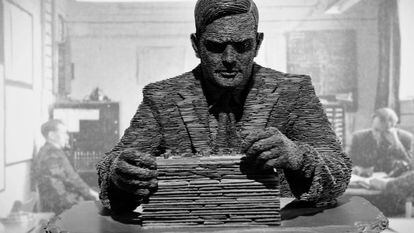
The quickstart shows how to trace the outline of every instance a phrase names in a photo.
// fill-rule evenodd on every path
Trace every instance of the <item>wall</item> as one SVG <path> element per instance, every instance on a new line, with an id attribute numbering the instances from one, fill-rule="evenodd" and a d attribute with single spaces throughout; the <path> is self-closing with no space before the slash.
<path id="1" fill-rule="evenodd" d="M 73 82 L 71 97 L 77 99 L 83 99 L 96 87 L 102 88 L 104 92 L 111 100 L 120 102 L 120 126 L 121 130 L 125 129 L 129 124 L 129 122 L 142 98 L 141 90 L 149 81 L 137 78 L 138 69 L 139 63 L 146 63 L 137 59 L 146 59 L 138 54 L 142 53 L 149 53 L 158 48 L 167 50 L 171 49 L 181 51 L 174 55 L 170 55 L 179 61 L 183 61 L 187 58 L 188 65 L 181 64 L 182 68 L 172 69 L 160 73 L 159 79 L 163 79 L 177 75 L 187 70 L 191 69 L 196 62 L 192 54 L 192 49 L 188 40 L 183 40 L 178 38 L 165 42 L 156 38 L 152 39 L 116 38 L 72 38 L 71 42 L 72 46 L 73 61 L 75 65 L 75 78 Z M 151 65 L 150 69 L 164 71 L 167 64 L 160 63 Z M 188 45 L 176 48 L 169 43 Z M 184 57 L 182 53 L 189 53 L 188 58 Z M 93 57 L 93 62 L 84 62 L 90 61 Z M 144 68 L 145 64 L 139 66 Z"/>
<path id="2" fill-rule="evenodd" d="M 3 153 L 7 150 L 2 151 L 0 156 L 6 156 L 5 179 L 5 190 L 0 193 L 0 217 L 4 217 L 10 210 L 11 206 L 15 200 L 27 200 L 29 193 L 30 181 L 29 177 L 31 152 L 34 150 L 31 148 L 26 148 L 30 153 L 23 156 L 29 160 L 23 159 L 24 160 L 16 159 L 17 154 Z M 33 97 L 33 102 L 39 106 L 40 106 L 40 96 L 42 83 L 41 80 L 41 49 L 40 6 L 40 1 L 21 0 L 9 1 L 3 0 L 3 6 L 8 6 L 12 5 L 18 7 L 15 9 L 22 9 L 30 13 L 32 16 L 33 28 L 32 26 L 33 47 L 32 51 L 33 59 L 33 74 L 32 72 L 33 84 L 30 89 L 20 88 L 27 90 L 29 94 Z M 32 108 L 31 117 L 32 122 L 40 122 L 40 117 L 39 108 Z M 19 84 L 7 81 L 5 83 L 4 91 L 11 91 L 12 88 L 19 89 Z M 36 127 L 30 123 L 30 127 L 27 131 L 27 134 L 32 135 L 30 128 Z M 4 25 L 10 23 L 8 17 L 5 16 Z M 9 32 L 5 30 L 4 38 L 10 37 Z M 11 96 L 7 95 L 6 94 L 5 98 L 7 103 Z M 5 72 L 5 79 L 9 79 L 12 77 L 8 77 L 8 72 Z M 11 69 L 6 64 L 5 70 Z M 5 138 L 10 137 L 6 131 Z M 6 53 L 7 55 L 7 45 L 5 45 Z M 6 128 L 8 123 L 6 118 Z M 5 147 L 10 146 L 6 143 Z M 10 105 L 6 110 L 10 109 Z M 17 120 L 25 120 L 20 118 Z"/>
<path id="3" fill-rule="evenodd" d="M 414 99 L 414 93 L 413 89 L 414 83 L 414 67 L 412 64 L 414 60 L 414 44 L 412 43 L 414 40 L 414 28 L 411 23 L 414 22 L 414 16 L 413 12 L 414 8 L 414 1 L 408 0 L 399 0 L 399 16 L 401 35 L 401 84 L 400 99 Z"/>
<path id="4" fill-rule="evenodd" d="M 72 55 L 75 66 L 75 78 L 73 82 L 71 98 L 81 99 L 88 95 L 93 88 L 99 86 L 112 100 L 120 102 L 120 124 L 121 132 L 129 125 L 129 121 L 142 98 L 141 91 L 144 83 L 174 76 L 191 69 L 197 63 L 190 45 L 189 34 L 195 31 L 193 20 L 193 3 L 176 3 L 172 4 L 160 3 L 110 4 L 106 3 L 96 4 L 71 2 L 69 6 L 68 19 L 69 31 L 72 47 Z M 331 16 L 323 13 L 330 1 L 264 1 L 257 1 L 260 13 L 260 31 L 265 32 L 265 37 L 260 54 L 256 61 L 260 64 L 282 71 L 286 71 L 286 49 L 285 32 L 299 30 L 356 29 L 357 45 L 357 67 L 359 95 L 358 99 L 359 107 L 356 113 L 347 114 L 347 131 L 352 132 L 356 129 L 368 127 L 370 123 L 369 117 L 373 110 L 377 71 L 377 45 L 376 14 L 377 6 L 374 0 L 363 1 L 344 14 Z M 167 50 L 171 52 L 168 57 L 173 59 L 161 59 Z M 172 63 L 177 69 L 171 69 Z"/>
<path id="5" fill-rule="evenodd" d="M 5 112 L 5 127 L 0 126 L 6 142 L 5 147 L 1 147 L 0 156 L 5 157 L 5 189 L 0 192 L 0 217 L 5 217 L 9 213 L 13 203 L 17 200 L 26 201 L 31 197 L 30 171 L 33 156 L 44 142 L 40 132 L 40 125 L 48 119 L 48 109 L 54 100 L 53 77 L 54 62 L 48 58 L 53 58 L 54 48 L 54 26 L 47 27 L 46 21 L 52 23 L 55 17 L 51 14 L 45 16 L 45 8 L 51 9 L 53 14 L 57 12 L 65 11 L 66 6 L 65 1 L 43 0 L 2 0 L 2 5 L 7 7 L 3 12 L 6 16 L 1 21 L 5 28 L 3 37 L 5 41 L 4 50 L 5 66 L 4 78 L 2 74 L 0 76 L 4 85 L 0 87 L 6 103 Z M 28 69 L 27 65 L 22 65 L 15 59 L 10 65 L 10 44 L 17 43 L 18 40 L 22 40 L 31 46 L 31 54 L 28 61 L 33 69 Z M 32 20 L 30 24 L 22 24 L 23 18 L 19 17 L 9 20 L 7 9 L 11 4 L 16 9 L 29 14 Z M 13 80 L 16 72 L 9 67 L 17 65 L 15 70 L 31 70 L 30 84 Z M 10 30 L 7 29 L 8 25 L 12 25 L 11 30 L 18 31 L 31 30 L 31 38 L 20 37 L 7 41 L 10 36 Z M 17 122 L 17 127 L 10 129 L 10 125 Z M 21 143 L 26 136 L 29 143 Z M 19 48 L 13 54 L 21 55 Z M 25 100 L 21 93 L 25 93 L 27 97 Z M 18 150 L 9 150 L 15 146 Z"/>
<path id="6" fill-rule="evenodd" d="M 178 4 L 177 9 L 181 6 L 188 11 L 183 10 L 172 16 L 167 6 L 158 8 L 156 15 L 152 13 L 154 8 L 152 4 L 144 5 L 134 4 L 130 5 L 116 4 L 85 4 L 71 2 L 68 21 L 72 50 L 72 59 L 74 63 L 75 71 L 74 79 L 72 83 L 72 90 L 71 97 L 75 99 L 83 99 L 96 87 L 100 87 L 111 100 L 120 102 L 120 124 L 121 132 L 128 126 L 129 122 L 142 98 L 141 90 L 147 83 L 177 75 L 193 68 L 198 63 L 191 48 L 189 35 L 193 30 L 193 24 L 190 19 L 192 10 L 188 4 Z M 176 15 L 181 15 L 178 19 Z"/>
<path id="7" fill-rule="evenodd" d="M 412 65 L 414 60 L 414 28 L 412 27 L 412 23 L 414 20 L 414 16 L 413 12 L 414 8 L 414 1 L 408 0 L 399 0 L 399 7 L 400 15 L 399 15 L 401 34 L 401 78 L 400 83 L 401 87 L 400 92 L 400 98 L 402 99 L 401 108 L 401 115 L 400 119 L 401 123 L 401 127 L 414 133 L 414 66 Z"/>

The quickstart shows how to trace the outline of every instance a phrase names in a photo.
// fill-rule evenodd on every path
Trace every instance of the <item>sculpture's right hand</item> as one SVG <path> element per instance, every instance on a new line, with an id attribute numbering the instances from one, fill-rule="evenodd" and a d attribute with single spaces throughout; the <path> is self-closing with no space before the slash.
<path id="1" fill-rule="evenodd" d="M 156 191 L 158 186 L 157 179 L 157 167 L 156 163 L 155 158 L 148 154 L 144 153 L 131 149 L 127 149 L 122 151 L 118 157 L 114 160 L 111 166 L 111 178 L 115 185 L 120 189 L 137 197 L 141 203 L 146 201 L 150 195 Z"/>

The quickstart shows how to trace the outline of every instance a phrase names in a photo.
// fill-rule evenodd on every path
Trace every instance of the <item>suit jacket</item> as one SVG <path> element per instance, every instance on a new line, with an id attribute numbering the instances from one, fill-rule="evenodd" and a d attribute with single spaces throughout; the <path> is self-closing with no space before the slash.
<path id="1" fill-rule="evenodd" d="M 411 152 L 413 140 L 413 136 L 408 132 L 397 128 L 397 135 L 403 147 L 396 147 L 380 148 L 377 141 L 374 137 L 373 131 L 370 129 L 365 130 L 357 131 L 353 135 L 349 153 L 353 162 L 353 165 L 364 167 L 369 167 L 373 166 L 375 171 L 390 172 L 393 168 L 393 162 L 399 160 L 404 161 L 410 163 L 412 158 Z"/>
<path id="2" fill-rule="evenodd" d="M 293 75 L 281 73 L 255 64 L 253 75 L 253 84 L 245 102 L 242 118 L 236 125 L 237 131 L 242 133 L 250 130 L 271 127 L 276 127 L 299 146 L 304 159 L 302 168 L 298 171 L 284 170 L 284 174 L 292 192 L 298 199 L 316 203 L 325 204 L 330 202 L 343 193 L 347 186 L 351 172 L 351 163 L 330 125 L 318 98 L 315 94 L 310 77 L 301 75 Z M 123 149 L 132 147 L 156 156 L 167 150 L 179 153 L 194 152 L 200 152 L 211 149 L 214 137 L 212 128 L 217 126 L 213 117 L 209 116 L 207 102 L 200 83 L 201 73 L 201 68 L 197 67 L 192 71 L 173 78 L 147 85 L 143 91 L 143 100 L 120 141 L 100 162 L 97 166 L 101 191 L 100 196 L 103 205 L 109 208 L 113 206 L 129 209 L 133 209 L 139 204 L 134 196 L 118 189 L 110 179 L 110 165 Z"/>
<path id="3" fill-rule="evenodd" d="M 94 198 L 89 192 L 89 187 L 75 171 L 69 161 L 64 151 L 50 143 L 46 142 L 39 151 L 33 162 L 33 172 L 34 180 L 38 189 L 40 198 L 41 211 L 51 211 L 58 214 L 71 207 L 81 201 L 86 200 L 94 200 Z"/>

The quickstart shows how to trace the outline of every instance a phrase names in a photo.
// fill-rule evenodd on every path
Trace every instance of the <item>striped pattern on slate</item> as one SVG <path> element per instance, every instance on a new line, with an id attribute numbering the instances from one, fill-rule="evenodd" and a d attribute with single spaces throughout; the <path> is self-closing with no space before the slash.
<path id="1" fill-rule="evenodd" d="M 222 156 L 220 157 L 177 158 L 157 160 L 159 176 L 158 191 L 150 198 L 149 203 L 143 205 L 142 222 L 143 226 L 186 226 L 218 226 L 227 225 L 231 226 L 250 225 L 269 225 L 276 226 L 280 225 L 280 193 L 277 175 L 272 171 L 256 171 L 243 168 L 246 167 L 239 156 Z"/>

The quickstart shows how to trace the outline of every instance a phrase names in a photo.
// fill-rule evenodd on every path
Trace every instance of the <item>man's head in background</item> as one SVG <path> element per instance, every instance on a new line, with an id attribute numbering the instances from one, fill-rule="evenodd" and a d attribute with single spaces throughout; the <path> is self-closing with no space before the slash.
<path id="1" fill-rule="evenodd" d="M 64 148 L 68 143 L 69 138 L 65 124 L 60 120 L 56 119 L 51 119 L 44 123 L 41 127 L 41 132 L 47 142 L 51 143 L 60 148 Z"/>
<path id="2" fill-rule="evenodd" d="M 195 15 L 196 33 L 191 35 L 192 44 L 198 58 L 201 58 L 201 65 L 204 77 L 212 83 L 220 87 L 229 88 L 243 88 L 248 81 L 252 74 L 253 60 L 256 56 L 263 38 L 263 33 L 257 33 L 259 19 L 257 7 L 252 0 L 198 0 L 195 9 Z"/>
<path id="3" fill-rule="evenodd" d="M 377 131 L 383 132 L 388 131 L 393 128 L 394 128 L 398 121 L 398 117 L 396 113 L 390 108 L 382 108 L 378 109 L 374 112 L 373 117 L 372 128 Z"/>

